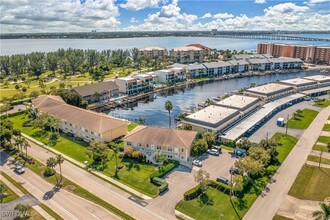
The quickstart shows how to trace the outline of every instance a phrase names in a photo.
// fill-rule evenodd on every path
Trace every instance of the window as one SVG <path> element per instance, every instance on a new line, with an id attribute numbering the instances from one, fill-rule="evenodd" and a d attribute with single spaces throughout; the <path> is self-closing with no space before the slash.
<path id="1" fill-rule="evenodd" d="M 184 149 L 182 147 L 181 150 L 182 154 L 184 151 Z"/>
<path id="2" fill-rule="evenodd" d="M 94 132 L 91 131 L 91 134 L 94 135 Z"/>
<path id="3" fill-rule="evenodd" d="M 143 145 L 140 143 L 137 145 L 140 147 Z"/>
<path id="4" fill-rule="evenodd" d="M 171 152 L 173 151 L 173 148 L 172 147 L 168 147 L 167 150 Z"/>
<path id="5" fill-rule="evenodd" d="M 70 123 L 70 126 L 72 126 L 72 123 Z"/>
<path id="6" fill-rule="evenodd" d="M 184 158 L 184 156 L 181 156 L 182 161 Z"/>
<path id="7" fill-rule="evenodd" d="M 64 122 L 64 124 L 67 124 L 67 122 Z"/>
<path id="8" fill-rule="evenodd" d="M 170 159 L 174 157 L 171 155 L 167 155 L 167 158 L 171 158 Z"/>
<path id="9" fill-rule="evenodd" d="M 127 142 L 127 145 L 130 146 L 132 145 L 131 142 Z"/>
<path id="10" fill-rule="evenodd" d="M 149 144 L 146 144 L 147 149 L 149 146 Z"/>
<path id="11" fill-rule="evenodd" d="M 160 150 L 161 148 L 161 146 L 157 145 L 157 150 Z"/>

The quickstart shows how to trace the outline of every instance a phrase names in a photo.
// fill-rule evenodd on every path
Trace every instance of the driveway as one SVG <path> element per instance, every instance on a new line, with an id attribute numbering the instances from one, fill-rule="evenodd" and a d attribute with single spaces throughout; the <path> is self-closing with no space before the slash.
<path id="1" fill-rule="evenodd" d="M 266 123 L 261 127 L 253 134 L 249 137 L 249 140 L 253 142 L 259 143 L 262 139 L 266 139 L 267 134 L 268 132 L 268 138 L 270 138 L 277 132 L 283 133 L 287 132 L 285 127 L 280 127 L 276 125 L 277 119 L 280 117 L 287 119 L 288 114 L 290 118 L 296 110 L 301 109 L 301 110 L 306 108 L 318 111 L 322 111 L 322 108 L 317 107 L 313 106 L 314 102 L 312 101 L 303 101 L 303 102 L 293 105 L 290 107 L 281 111 L 274 116 Z M 304 132 L 304 129 L 288 129 L 288 134 L 297 138 L 300 138 Z"/>
<path id="2" fill-rule="evenodd" d="M 149 208 L 160 213 L 168 219 L 175 219 L 175 207 L 178 202 L 183 199 L 183 193 L 192 188 L 198 184 L 194 181 L 194 174 L 200 169 L 205 170 L 210 174 L 210 178 L 215 180 L 217 177 L 222 176 L 230 179 L 229 169 L 235 162 L 236 158 L 232 157 L 228 150 L 222 150 L 223 153 L 219 156 L 215 156 L 207 154 L 202 155 L 198 159 L 203 162 L 203 167 L 201 168 L 195 166 L 194 165 L 192 169 L 180 166 L 170 173 L 165 178 L 169 185 L 169 190 L 164 194 L 152 200 L 148 200 L 148 208 Z"/>

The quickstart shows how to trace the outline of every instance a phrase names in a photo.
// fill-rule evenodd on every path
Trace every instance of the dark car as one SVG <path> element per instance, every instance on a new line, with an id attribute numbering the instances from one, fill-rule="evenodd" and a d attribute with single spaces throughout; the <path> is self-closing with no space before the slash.
<path id="1" fill-rule="evenodd" d="M 231 167 L 229 171 L 229 173 L 233 175 L 237 175 L 241 173 L 240 170 L 236 169 L 238 168 Z"/>
<path id="2" fill-rule="evenodd" d="M 231 186 L 231 182 L 227 179 L 223 177 L 220 177 L 215 180 L 221 183 L 223 183 L 227 185 Z"/>

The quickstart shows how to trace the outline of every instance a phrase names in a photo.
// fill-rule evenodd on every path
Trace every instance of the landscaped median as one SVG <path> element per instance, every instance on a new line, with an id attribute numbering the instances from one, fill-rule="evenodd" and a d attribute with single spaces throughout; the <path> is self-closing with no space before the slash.
<path id="1" fill-rule="evenodd" d="M 241 219 L 264 189 L 267 184 L 269 179 L 273 176 L 276 171 L 283 162 L 298 141 L 297 139 L 291 136 L 280 133 L 276 133 L 271 140 L 275 140 L 278 153 L 276 162 L 269 165 L 265 169 L 262 175 L 252 181 L 248 181 L 243 185 L 246 185 L 242 191 L 236 193 L 230 200 L 230 187 L 226 185 L 214 181 L 210 181 L 207 188 L 204 193 L 206 195 L 200 196 L 201 191 L 199 185 L 187 191 L 184 195 L 184 199 L 179 202 L 176 206 L 176 210 L 195 219 L 201 220 L 216 219 L 226 219 L 231 220 Z"/>
<path id="2" fill-rule="evenodd" d="M 122 158 L 118 158 L 118 167 L 121 167 L 116 172 L 116 157 L 113 151 L 109 151 L 109 159 L 106 163 L 105 169 L 99 172 L 124 184 L 141 193 L 150 197 L 156 197 L 159 192 L 158 186 L 151 182 L 151 178 L 157 176 L 162 176 L 178 165 L 172 161 L 167 164 L 169 165 L 163 166 L 161 170 L 165 170 L 167 172 L 160 172 L 160 170 L 157 166 L 140 161 L 124 157 Z M 28 120 L 28 114 L 21 113 L 7 118 L 12 121 L 14 125 L 14 128 L 19 130 L 23 133 L 44 144 L 48 145 L 49 147 L 85 165 L 91 164 L 92 160 L 87 155 L 87 144 L 81 141 L 67 135 L 61 133 L 59 139 L 54 143 L 49 140 L 49 136 L 50 132 L 38 129 L 31 126 L 23 126 L 23 123 Z M 106 181 L 120 188 L 122 188 L 110 181 Z M 135 196 L 132 192 L 122 189 Z M 132 123 L 132 128 L 137 125 Z M 123 150 L 122 146 L 119 147 Z"/>

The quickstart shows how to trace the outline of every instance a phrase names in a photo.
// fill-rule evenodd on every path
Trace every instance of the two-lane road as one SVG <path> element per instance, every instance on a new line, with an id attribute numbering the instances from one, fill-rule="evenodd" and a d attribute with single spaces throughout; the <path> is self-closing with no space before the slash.
<path id="1" fill-rule="evenodd" d="M 8 175 L 18 182 L 23 183 L 22 185 L 28 190 L 30 194 L 53 210 L 55 212 L 65 219 L 72 219 L 76 220 L 81 219 L 120 219 L 120 218 L 102 207 L 62 189 L 56 192 L 57 193 L 52 192 L 54 185 L 49 183 L 33 172 L 28 169 L 27 168 L 25 173 L 21 175 L 14 173 L 12 169 L 13 165 L 7 160 L 8 156 L 3 150 L 0 154 L 0 160 L 3 166 L 0 166 L 0 170 Z M 46 193 L 48 195 L 48 199 L 44 199 Z"/>

